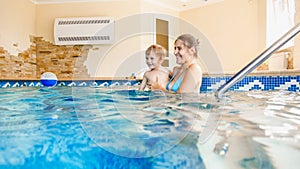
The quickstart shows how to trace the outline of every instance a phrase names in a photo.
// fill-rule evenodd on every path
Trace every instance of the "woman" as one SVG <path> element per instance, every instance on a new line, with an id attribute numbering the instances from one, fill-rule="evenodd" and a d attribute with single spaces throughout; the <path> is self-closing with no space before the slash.
<path id="1" fill-rule="evenodd" d="M 173 74 L 170 80 L 166 86 L 167 87 L 164 87 L 159 84 L 157 83 L 152 84 L 153 88 L 158 88 L 159 85 L 162 87 L 160 89 L 169 91 L 177 93 L 199 93 L 202 81 L 202 71 L 200 66 L 197 62 L 197 56 L 199 42 L 191 35 L 189 34 L 183 34 L 176 39 L 174 45 L 174 54 L 176 58 L 176 63 L 180 65 L 173 68 Z"/>

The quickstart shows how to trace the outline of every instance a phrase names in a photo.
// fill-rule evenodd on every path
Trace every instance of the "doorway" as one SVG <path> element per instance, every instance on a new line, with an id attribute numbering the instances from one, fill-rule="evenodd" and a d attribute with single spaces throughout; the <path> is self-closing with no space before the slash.
<path id="1" fill-rule="evenodd" d="M 168 21 L 156 18 L 156 41 L 155 43 L 160 45 L 164 47 L 167 51 L 167 55 L 162 65 L 162 66 L 167 67 L 169 67 L 169 35 L 169 23 Z"/>

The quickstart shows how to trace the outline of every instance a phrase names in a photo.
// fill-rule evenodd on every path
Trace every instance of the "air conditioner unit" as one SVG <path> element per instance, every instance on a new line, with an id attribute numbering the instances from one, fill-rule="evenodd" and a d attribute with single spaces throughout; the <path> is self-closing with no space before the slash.
<path id="1" fill-rule="evenodd" d="M 112 44 L 114 41 L 114 21 L 112 17 L 80 17 L 78 18 L 56 18 L 54 25 L 54 37 L 56 45 L 74 45 L 95 44 Z"/>

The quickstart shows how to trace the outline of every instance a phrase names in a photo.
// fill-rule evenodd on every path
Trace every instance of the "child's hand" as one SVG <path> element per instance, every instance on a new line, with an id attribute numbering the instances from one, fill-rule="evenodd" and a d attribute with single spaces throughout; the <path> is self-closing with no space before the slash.
<path id="1" fill-rule="evenodd" d="M 156 77 L 156 82 L 149 82 L 149 84 L 148 85 L 150 90 L 159 90 L 166 91 L 165 87 L 161 85 L 158 81 L 158 77 Z"/>

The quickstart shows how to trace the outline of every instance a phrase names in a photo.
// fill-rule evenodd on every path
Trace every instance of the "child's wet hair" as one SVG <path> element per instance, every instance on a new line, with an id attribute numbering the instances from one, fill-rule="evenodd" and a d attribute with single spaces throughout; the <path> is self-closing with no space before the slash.
<path id="1" fill-rule="evenodd" d="M 155 55 L 159 57 L 160 59 L 164 59 L 167 55 L 167 51 L 166 50 L 163 46 L 156 44 L 154 45 L 149 46 L 145 52 L 146 56 L 150 55 L 151 51 L 153 51 Z"/>

